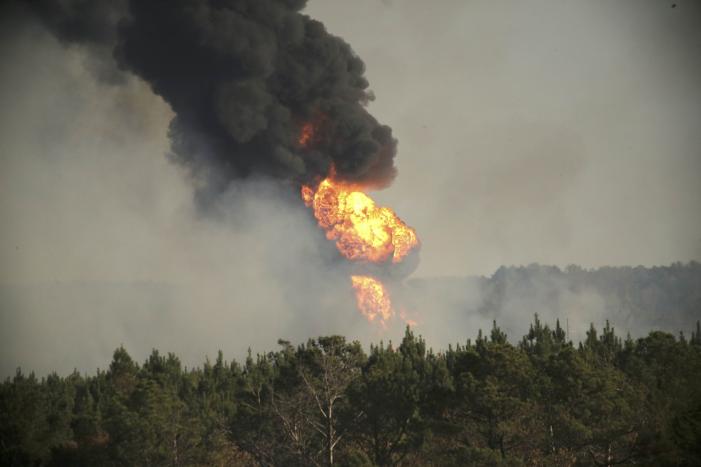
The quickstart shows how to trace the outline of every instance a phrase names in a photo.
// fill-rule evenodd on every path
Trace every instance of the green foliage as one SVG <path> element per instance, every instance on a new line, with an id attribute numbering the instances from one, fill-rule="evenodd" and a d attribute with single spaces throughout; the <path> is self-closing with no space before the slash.
<path id="1" fill-rule="evenodd" d="M 52 374 L 42 379 L 19 371 L 0 385 L 0 466 L 183 465 L 301 465 L 371 466 L 375 465 L 506 466 L 533 465 L 643 465 L 688 466 L 701 464 L 701 351 L 699 324 L 688 339 L 657 331 L 637 340 L 620 338 L 608 323 L 600 332 L 592 326 L 579 347 L 568 341 L 558 321 L 552 329 L 536 316 L 527 335 L 513 346 L 495 322 L 489 334 L 437 354 L 408 328 L 399 346 L 372 345 L 367 356 L 357 342 L 348 343 L 342 336 L 319 337 L 296 347 L 282 340 L 278 351 L 247 357 L 243 364 L 227 363 L 220 351 L 214 362 L 206 361 L 201 368 L 185 370 L 175 354 L 162 355 L 156 350 L 139 366 L 123 348 L 117 349 L 107 370 L 88 377 L 75 372 L 65 377 Z"/>

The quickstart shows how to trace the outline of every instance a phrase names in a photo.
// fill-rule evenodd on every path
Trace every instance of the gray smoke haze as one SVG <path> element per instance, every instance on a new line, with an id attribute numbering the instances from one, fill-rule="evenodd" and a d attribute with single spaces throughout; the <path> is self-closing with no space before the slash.
<path id="1" fill-rule="evenodd" d="M 478 328 L 489 330 L 493 316 L 512 338 L 521 337 L 536 310 L 547 323 L 568 313 L 572 332 L 583 333 L 590 320 L 599 326 L 607 316 L 605 298 L 594 289 L 572 291 L 556 280 L 537 284 L 537 291 L 513 289 L 494 316 L 480 313 L 485 297 L 479 279 L 448 278 L 432 283 L 432 276 L 490 275 L 502 264 L 661 264 L 701 257 L 701 155 L 701 83 L 699 4 L 680 1 L 674 10 L 657 1 L 585 2 L 510 2 L 323 0 L 310 3 L 304 11 L 349 42 L 368 65 L 367 75 L 378 100 L 368 105 L 378 120 L 391 123 L 401 144 L 400 174 L 390 190 L 373 194 L 416 229 L 422 240 L 422 261 L 416 274 L 427 282 L 391 283 L 392 292 L 419 323 L 417 328 L 436 349 L 475 335 Z M 296 197 L 294 162 L 267 146 L 250 172 L 234 166 L 220 170 L 229 154 L 216 141 L 225 132 L 244 130 L 234 124 L 211 134 L 187 115 L 211 112 L 210 118 L 229 119 L 223 109 L 191 109 L 192 99 L 174 106 L 168 90 L 173 83 L 163 83 L 125 47 L 118 56 L 123 68 L 116 68 L 111 56 L 119 7 L 113 3 L 116 13 L 97 17 L 78 42 L 61 31 L 83 29 L 49 22 L 54 34 L 34 20 L 15 24 L 3 17 L 0 77 L 0 375 L 11 374 L 17 365 L 40 372 L 105 367 L 115 347 L 122 344 L 139 360 L 153 347 L 177 353 L 191 366 L 222 349 L 227 357 L 241 358 L 249 346 L 258 351 L 273 349 L 278 337 L 295 341 L 334 332 L 366 342 L 399 337 L 402 323 L 382 334 L 356 312 L 345 266 Z M 301 152 L 271 127 L 258 130 L 314 170 L 323 171 L 327 155 Z M 264 119 L 278 97 L 262 62 L 263 90 L 274 97 Z M 614 321 L 618 329 L 646 333 L 645 325 Z M 252 143 L 235 141 L 236 154 L 251 154 Z M 229 88 L 211 85 L 238 102 L 236 88 Z M 229 30 L 204 22 L 200 33 Z M 202 148 L 202 132 L 215 141 L 215 148 Z M 185 61 L 172 65 L 182 77 L 189 68 Z M 174 10 L 165 25 L 188 16 Z M 353 100 L 368 89 L 351 85 Z M 131 33 L 143 32 L 144 24 L 136 21 Z M 160 84 L 158 96 L 144 79 Z M 200 174 L 204 162 L 218 169 Z M 202 216 L 202 200 L 208 200 L 208 215 Z M 361 174 L 362 164 L 348 169 Z M 262 126 L 254 115 L 248 123 Z"/>
<path id="2" fill-rule="evenodd" d="M 1 121 L 2 167 L 0 189 L 0 215 L 4 221 L 0 256 L 0 334 L 3 374 L 11 374 L 17 365 L 40 371 L 92 370 L 108 361 L 113 349 L 122 344 L 141 357 L 155 347 L 180 352 L 191 365 L 222 348 L 227 354 L 243 356 L 249 345 L 260 352 L 272 347 L 280 336 L 300 340 L 312 335 L 335 333 L 373 335 L 371 329 L 355 311 L 348 275 L 334 248 L 310 219 L 310 213 L 297 198 L 290 198 L 288 187 L 270 179 L 252 178 L 232 185 L 210 209 L 212 215 L 202 216 L 194 200 L 190 175 L 163 156 L 168 150 L 167 128 L 173 112 L 139 80 L 131 77 L 118 87 L 95 80 L 81 48 L 64 48 L 37 24 L 26 23 L 14 33 L 13 41 L 2 42 L 2 56 L 16 66 L 3 69 L 0 87 L 5 108 Z"/>

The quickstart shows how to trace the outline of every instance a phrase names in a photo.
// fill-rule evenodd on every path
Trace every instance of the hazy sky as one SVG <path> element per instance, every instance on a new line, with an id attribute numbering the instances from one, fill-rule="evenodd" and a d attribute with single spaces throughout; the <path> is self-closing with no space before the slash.
<path id="1" fill-rule="evenodd" d="M 323 0 L 310 3 L 308 12 L 346 40 L 365 61 L 369 80 L 377 98 L 370 111 L 392 126 L 399 140 L 398 176 L 393 186 L 379 195 L 417 229 L 424 243 L 418 275 L 489 274 L 501 264 L 517 264 L 652 265 L 701 257 L 701 3 L 692 1 L 669 2 L 656 0 L 507 2 L 448 0 L 429 2 L 421 0 Z"/>
<path id="2" fill-rule="evenodd" d="M 489 275 L 501 264 L 655 265 L 701 258 L 701 3 L 694 1 L 641 1 L 540 1 L 310 0 L 307 12 L 349 42 L 366 63 L 370 85 L 377 98 L 369 108 L 399 138 L 398 177 L 390 188 L 374 194 L 416 228 L 423 244 L 416 276 Z M 9 24 L 6 17 L 0 31 L 0 197 L 0 375 L 20 365 L 41 370 L 104 367 L 113 348 L 123 343 L 141 359 L 152 347 L 179 352 L 191 364 L 221 348 L 229 355 L 273 348 L 278 337 L 297 339 L 334 332 L 375 341 L 379 336 L 355 313 L 345 271 L 301 204 L 282 197 L 273 183 L 261 179 L 233 185 L 217 216 L 202 216 L 192 203 L 192 184 L 183 170 L 165 159 L 170 109 L 136 78 L 119 87 L 95 81 L 94 65 L 79 47 L 64 48 L 37 24 Z M 472 337 L 477 323 L 459 334 Z M 436 315 L 445 330 L 453 324 Z"/>

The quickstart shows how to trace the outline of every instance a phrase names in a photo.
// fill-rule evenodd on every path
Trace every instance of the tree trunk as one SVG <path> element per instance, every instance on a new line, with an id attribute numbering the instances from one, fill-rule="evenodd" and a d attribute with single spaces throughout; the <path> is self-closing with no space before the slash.
<path id="1" fill-rule="evenodd" d="M 177 442 L 178 436 L 176 433 L 173 437 L 173 465 L 176 467 L 179 465 L 178 450 L 178 446 Z"/>
<path id="2" fill-rule="evenodd" d="M 334 441 L 333 414 L 333 404 L 329 404 L 327 411 L 327 461 L 329 467 L 333 466 L 333 457 Z"/>

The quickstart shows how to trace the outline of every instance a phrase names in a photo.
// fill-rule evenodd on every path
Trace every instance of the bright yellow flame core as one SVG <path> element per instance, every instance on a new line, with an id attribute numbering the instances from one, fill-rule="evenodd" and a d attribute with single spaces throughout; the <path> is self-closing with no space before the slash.
<path id="1" fill-rule="evenodd" d="M 419 243 L 414 229 L 408 226 L 389 208 L 376 206 L 375 202 L 366 194 L 329 178 L 320 183 L 316 190 L 306 186 L 302 186 L 301 195 L 306 205 L 312 208 L 320 227 L 324 229 L 329 240 L 335 240 L 338 250 L 349 260 L 364 260 L 372 262 L 385 262 L 390 256 L 393 263 L 398 263 Z"/>
<path id="2" fill-rule="evenodd" d="M 356 296 L 357 306 L 361 313 L 370 321 L 378 320 L 383 326 L 391 318 L 393 314 L 388 293 L 383 284 L 376 279 L 370 276 L 361 276 L 351 275 L 352 286 L 355 291 Z"/>

